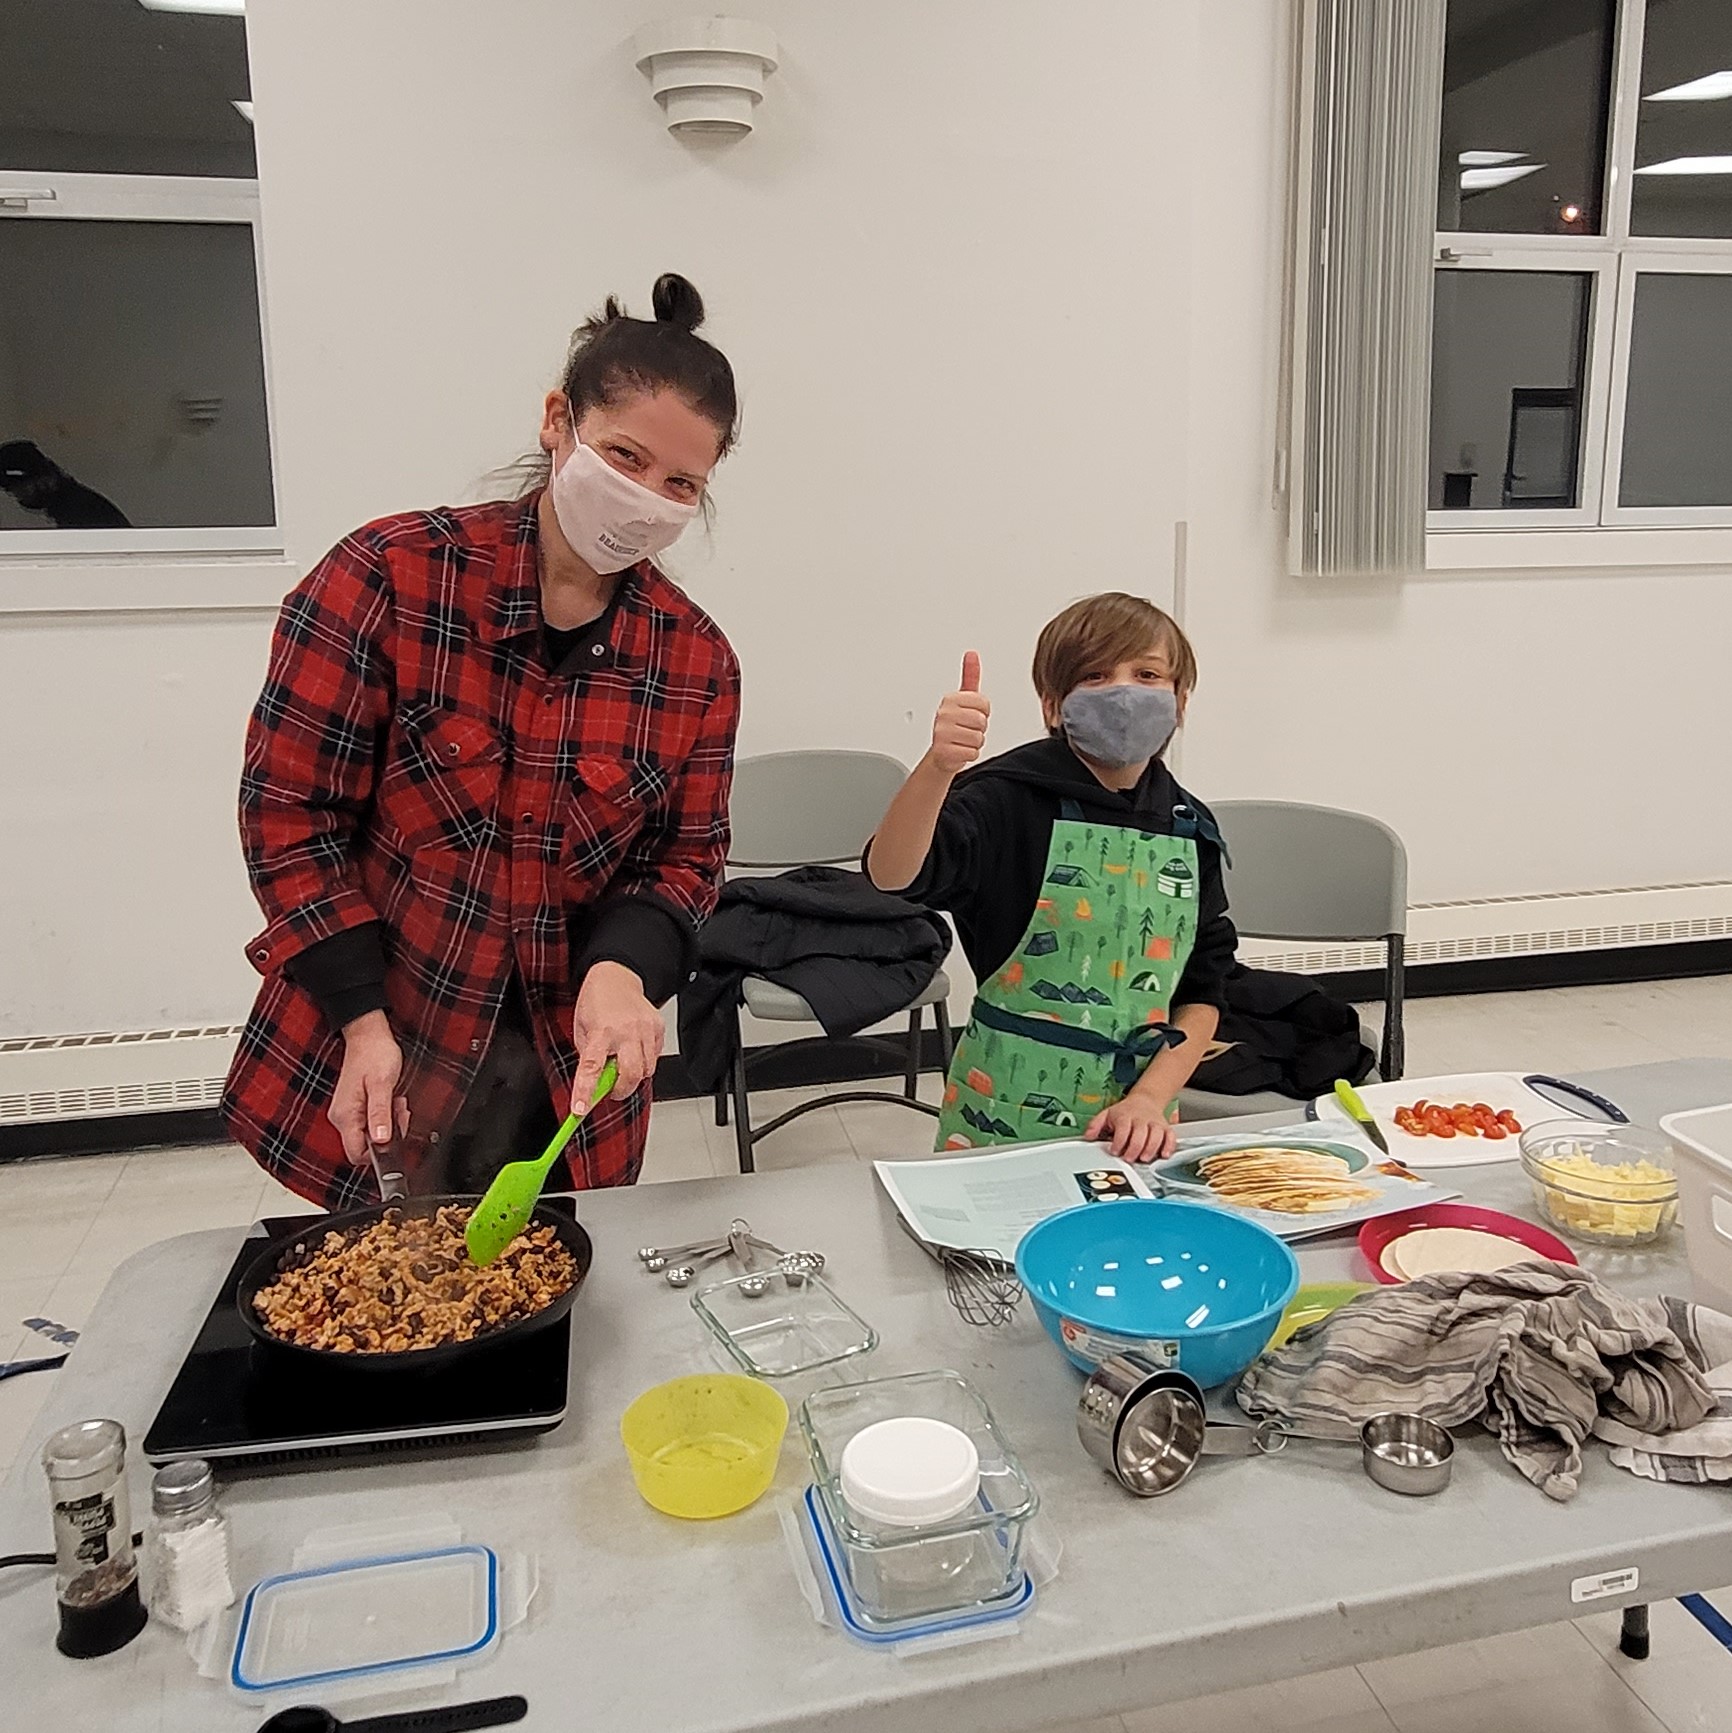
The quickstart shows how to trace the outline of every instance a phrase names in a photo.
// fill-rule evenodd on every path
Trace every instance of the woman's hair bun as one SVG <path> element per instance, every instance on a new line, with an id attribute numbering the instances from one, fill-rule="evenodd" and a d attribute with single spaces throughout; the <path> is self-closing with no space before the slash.
<path id="1" fill-rule="evenodd" d="M 653 289 L 652 302 L 655 320 L 661 323 L 668 323 L 689 332 L 695 331 L 702 323 L 705 310 L 701 295 L 690 281 L 677 273 L 665 273 L 657 279 Z"/>

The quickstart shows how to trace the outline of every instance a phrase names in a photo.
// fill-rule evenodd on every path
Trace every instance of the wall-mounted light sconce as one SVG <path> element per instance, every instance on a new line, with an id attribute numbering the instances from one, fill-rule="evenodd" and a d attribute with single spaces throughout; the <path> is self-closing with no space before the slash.
<path id="1" fill-rule="evenodd" d="M 765 76 L 778 66 L 779 47 L 770 29 L 744 20 L 715 16 L 658 21 L 641 27 L 634 40 L 638 68 L 651 79 L 653 94 L 665 113 L 667 127 L 673 134 L 742 137 L 753 129 L 757 104 L 762 100 Z"/>

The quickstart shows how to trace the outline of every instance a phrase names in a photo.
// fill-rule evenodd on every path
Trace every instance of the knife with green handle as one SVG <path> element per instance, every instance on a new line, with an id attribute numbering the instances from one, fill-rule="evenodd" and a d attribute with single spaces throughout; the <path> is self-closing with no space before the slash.
<path id="1" fill-rule="evenodd" d="M 1391 1151 L 1384 1135 L 1372 1114 L 1353 1086 L 1344 1079 L 1338 1079 L 1334 1084 L 1334 1094 L 1351 1119 L 1361 1127 L 1380 1151 L 1387 1156 Z"/>

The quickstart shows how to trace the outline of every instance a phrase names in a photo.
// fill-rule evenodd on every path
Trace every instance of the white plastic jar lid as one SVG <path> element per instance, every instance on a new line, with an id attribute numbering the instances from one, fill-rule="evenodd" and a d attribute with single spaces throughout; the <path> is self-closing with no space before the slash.
<path id="1" fill-rule="evenodd" d="M 922 1416 L 901 1416 L 868 1425 L 850 1439 L 841 1454 L 840 1481 L 843 1500 L 861 1518 L 888 1526 L 909 1527 L 946 1521 L 968 1508 L 978 1497 L 980 1474 L 978 1449 L 964 1431 L 945 1422 Z"/>

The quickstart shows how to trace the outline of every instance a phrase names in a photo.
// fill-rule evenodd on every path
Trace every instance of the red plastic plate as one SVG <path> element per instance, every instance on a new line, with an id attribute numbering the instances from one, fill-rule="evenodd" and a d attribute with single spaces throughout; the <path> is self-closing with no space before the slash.
<path id="1" fill-rule="evenodd" d="M 1496 1210 L 1458 1203 L 1438 1203 L 1365 1221 L 1358 1234 L 1358 1247 L 1376 1281 L 1386 1285 L 1396 1285 L 1402 1280 L 1383 1266 L 1382 1253 L 1391 1243 L 1407 1233 L 1423 1227 L 1451 1227 L 1485 1232 L 1523 1244 L 1540 1257 L 1574 1265 L 1578 1260 L 1566 1244 L 1539 1226 Z"/>

